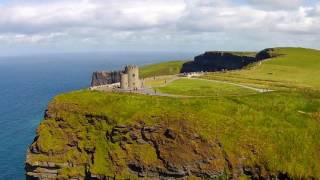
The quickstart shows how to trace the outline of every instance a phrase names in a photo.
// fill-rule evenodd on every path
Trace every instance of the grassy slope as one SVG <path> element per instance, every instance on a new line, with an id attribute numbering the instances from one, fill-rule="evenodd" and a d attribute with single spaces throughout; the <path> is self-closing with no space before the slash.
<path id="1" fill-rule="evenodd" d="M 258 52 L 243 51 L 245 52 L 233 51 L 226 51 L 224 52 L 229 52 L 235 55 L 244 56 L 248 56 L 255 57 L 257 53 Z"/>
<path id="2" fill-rule="evenodd" d="M 186 61 L 171 61 L 167 62 L 163 62 L 161 63 L 148 65 L 140 68 L 140 76 L 143 78 L 151 77 L 155 76 L 166 75 L 172 75 L 180 73 L 182 66 Z"/>
<path id="3" fill-rule="evenodd" d="M 217 98 L 181 98 L 154 97 L 138 95 L 81 91 L 73 92 L 57 96 L 49 106 L 50 111 L 55 117 L 42 122 L 38 129 L 39 138 L 38 145 L 44 152 L 57 151 L 62 151 L 67 144 L 66 140 L 73 136 L 83 138 L 80 148 L 86 150 L 95 149 L 95 163 L 91 165 L 92 172 L 100 174 L 112 175 L 116 173 L 121 177 L 130 177 L 127 170 L 115 170 L 110 164 L 110 155 L 121 165 L 125 166 L 123 159 L 124 154 L 118 144 L 111 143 L 106 139 L 105 132 L 109 132 L 115 124 L 132 124 L 142 120 L 148 124 L 155 124 L 161 121 L 173 121 L 182 120 L 193 124 L 192 127 L 203 137 L 207 139 L 218 139 L 222 144 L 232 163 L 236 164 L 239 158 L 245 157 L 244 165 L 263 165 L 272 171 L 281 172 L 288 172 L 290 176 L 299 177 L 305 177 L 312 176 L 320 178 L 320 91 L 299 89 L 284 90 L 268 93 L 243 96 L 232 96 Z M 317 88 L 319 84 L 318 77 L 314 75 L 319 73 L 318 51 L 302 49 L 278 49 L 279 53 L 290 53 L 286 56 L 280 57 L 270 61 L 265 61 L 261 66 L 248 70 L 222 74 L 212 74 L 205 78 L 219 78 L 223 77 L 235 81 L 249 82 L 249 78 L 257 78 L 254 83 L 262 83 L 266 80 L 275 80 L 285 84 L 296 81 L 299 85 Z M 70 150 L 67 154 L 54 157 L 49 157 L 41 155 L 35 155 L 31 158 L 35 161 L 64 161 L 69 160 L 77 164 L 87 162 L 90 157 L 85 157 L 77 151 Z M 107 121 L 96 121 L 90 123 L 85 114 L 107 117 Z M 81 174 L 81 169 L 66 169 L 64 174 Z M 145 161 L 152 161 L 154 153 L 146 151 Z M 152 70 L 144 69 L 145 75 L 154 73 L 157 66 L 149 66 Z M 205 85 L 210 87 L 214 88 L 215 85 Z M 136 152 L 140 150 L 136 149 L 132 150 Z"/>
<path id="4" fill-rule="evenodd" d="M 206 78 L 213 79 L 221 79 L 240 82 L 258 84 L 267 84 L 276 86 L 295 87 L 304 87 L 315 88 L 320 89 L 320 78 L 319 74 L 320 64 L 320 51 L 316 50 L 300 48 L 276 48 L 275 52 L 282 55 L 278 57 L 271 60 L 267 60 L 263 62 L 260 66 L 254 66 L 245 70 L 242 70 L 225 73 L 214 73 L 207 76 Z"/>
<path id="5" fill-rule="evenodd" d="M 255 93 L 255 91 L 239 87 L 232 85 L 220 83 L 204 81 L 205 80 L 189 79 L 179 79 L 175 81 L 164 87 L 155 88 L 163 93 L 174 94 L 182 95 L 195 96 L 217 96 L 215 97 L 223 96 L 227 96 L 246 95 Z"/>
<path id="6" fill-rule="evenodd" d="M 174 79 L 178 77 L 175 75 L 163 75 L 165 76 L 160 76 L 149 78 L 144 79 L 144 86 L 149 87 L 158 87 L 163 86 L 167 84 L 167 82 L 169 82 Z"/>

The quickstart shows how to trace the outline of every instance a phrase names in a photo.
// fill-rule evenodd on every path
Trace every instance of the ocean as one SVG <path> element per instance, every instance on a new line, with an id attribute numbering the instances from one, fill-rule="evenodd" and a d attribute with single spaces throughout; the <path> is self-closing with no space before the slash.
<path id="1" fill-rule="evenodd" d="M 61 93 L 88 87 L 90 83 L 92 71 L 101 70 L 114 70 L 119 69 L 127 64 L 134 64 L 141 65 L 170 60 L 183 59 L 191 59 L 197 53 L 192 53 L 140 52 L 142 53 L 134 52 L 127 53 L 121 52 L 100 53 L 81 53 L 59 54 L 33 55 L 0 57 L 0 155 L 0 180 L 12 179 L 16 180 L 25 179 L 24 172 L 24 166 L 25 156 L 28 145 L 32 143 L 35 133 L 36 128 L 43 118 L 44 111 L 47 105 L 53 97 Z"/>

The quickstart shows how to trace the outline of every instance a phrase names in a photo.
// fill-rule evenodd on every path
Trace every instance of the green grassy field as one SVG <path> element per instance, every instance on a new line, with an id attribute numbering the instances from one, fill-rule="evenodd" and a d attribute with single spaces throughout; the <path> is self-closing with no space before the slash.
<path id="1" fill-rule="evenodd" d="M 146 78 L 144 80 L 144 86 L 149 87 L 157 87 L 166 85 L 166 83 L 171 81 L 173 79 L 177 77 L 176 75 L 163 75 L 165 76 L 161 76 Z"/>
<path id="2" fill-rule="evenodd" d="M 156 88 L 159 91 L 163 93 L 179 95 L 194 96 L 213 96 L 217 97 L 226 96 L 232 96 L 247 95 L 256 93 L 255 91 L 236 86 L 222 83 L 214 82 L 209 82 L 204 80 L 183 78 L 175 81 L 167 85 L 167 86 Z"/>
<path id="3" fill-rule="evenodd" d="M 214 140 L 220 142 L 233 167 L 243 166 L 256 167 L 262 167 L 273 173 L 286 173 L 290 178 L 297 179 L 320 178 L 320 75 L 320 68 L 319 51 L 299 48 L 276 49 L 281 56 L 264 62 L 260 65 L 252 66 L 248 69 L 224 73 L 212 73 L 202 78 L 218 79 L 252 85 L 276 88 L 275 92 L 261 93 L 256 93 L 240 87 L 219 83 L 208 82 L 204 80 L 184 79 L 177 80 L 164 87 L 158 87 L 159 91 L 166 93 L 195 96 L 213 96 L 204 98 L 197 97 L 181 98 L 151 96 L 122 93 L 111 93 L 83 90 L 60 95 L 54 98 L 49 107 L 49 112 L 52 116 L 43 121 L 37 131 L 39 136 L 36 143 L 43 153 L 60 152 L 53 156 L 34 154 L 30 157 L 31 161 L 48 161 L 63 162 L 67 161 L 77 165 L 90 164 L 86 167 L 93 173 L 112 176 L 116 173 L 118 178 L 135 178 L 128 169 L 125 158 L 133 156 L 132 153 L 136 154 L 145 163 L 156 166 L 156 152 L 146 144 L 142 146 L 134 143 L 130 146 L 130 150 L 124 151 L 119 143 L 112 143 L 106 136 L 115 125 L 133 125 L 143 121 L 147 126 L 165 123 L 169 127 L 175 129 L 181 129 L 176 122 L 183 122 L 189 124 L 192 130 L 206 140 Z M 182 62 L 173 62 L 173 69 L 168 72 L 169 63 L 145 67 L 142 71 L 143 77 L 175 73 Z M 83 174 L 84 167 L 75 166 L 74 168 L 63 169 L 59 175 Z M 76 149 L 65 150 L 73 139 L 80 139 Z M 93 156 L 89 155 L 85 152 L 90 152 Z"/>
<path id="4" fill-rule="evenodd" d="M 316 50 L 300 48 L 278 48 L 274 51 L 281 56 L 269 60 L 265 60 L 261 65 L 257 64 L 246 69 L 224 73 L 213 73 L 203 78 L 212 79 L 227 80 L 236 82 L 267 85 L 276 87 L 281 88 L 281 87 L 288 88 L 313 88 L 320 89 L 320 78 L 319 74 L 320 64 L 320 51 Z"/>
<path id="5" fill-rule="evenodd" d="M 140 68 L 140 76 L 143 78 L 151 77 L 155 76 L 168 75 L 174 75 L 180 73 L 182 66 L 186 61 L 167 61 L 169 62 L 164 62 L 156 64 L 147 65 Z"/>

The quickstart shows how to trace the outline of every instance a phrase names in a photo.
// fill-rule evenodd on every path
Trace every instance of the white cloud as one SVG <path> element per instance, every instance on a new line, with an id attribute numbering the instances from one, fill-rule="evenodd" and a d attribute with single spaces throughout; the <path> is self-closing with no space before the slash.
<path id="1" fill-rule="evenodd" d="M 180 27 L 185 30 L 189 30 L 211 32 L 209 31 L 215 32 L 219 31 L 228 32 L 237 32 L 241 35 L 244 31 L 248 31 L 259 34 L 262 31 L 282 32 L 288 33 L 313 34 L 320 34 L 319 28 L 320 24 L 320 13 L 316 13 L 320 10 L 319 6 L 315 7 L 300 7 L 299 9 L 287 11 L 286 10 L 268 11 L 257 9 L 248 5 L 234 6 L 236 5 L 225 4 L 225 5 L 216 6 L 194 7 L 188 10 L 183 19 L 179 23 Z"/>
<path id="2" fill-rule="evenodd" d="M 200 31 L 227 31 L 232 30 L 230 31 L 241 29 L 256 28 L 260 26 L 263 19 L 267 16 L 266 12 L 260 10 L 252 9 L 251 7 L 245 6 L 238 7 L 236 6 L 222 5 L 224 6 L 201 7 L 189 9 L 184 18 L 179 24 L 185 29 L 190 30 L 194 29 Z"/>
<path id="3" fill-rule="evenodd" d="M 293 13 L 287 14 L 283 14 L 281 18 L 277 18 L 281 20 L 277 22 L 279 23 L 275 23 L 274 30 L 276 30 L 290 33 L 311 34 L 320 34 L 320 16 L 313 16 L 313 17 L 308 15 L 308 11 L 311 11 L 315 9 L 311 8 L 305 8 L 301 7 L 301 8 Z M 273 16 L 278 16 L 278 14 L 274 14 Z"/>
<path id="4" fill-rule="evenodd" d="M 320 40 L 320 3 L 306 4 L 301 0 L 261 0 L 247 0 L 248 3 L 235 3 L 230 0 L 115 0 L 68 0 L 46 1 L 35 0 L 30 2 L 16 0 L 0 6 L 0 41 L 7 43 L 38 43 L 52 43 L 62 48 L 75 48 L 72 44 L 90 49 L 92 44 L 107 48 L 111 46 L 120 49 L 123 44 L 131 44 L 134 49 L 145 48 L 146 43 L 151 45 L 147 48 L 162 48 L 175 49 L 189 45 L 188 49 L 194 48 L 214 48 L 219 47 L 228 48 L 231 42 L 235 48 L 253 48 L 264 45 L 265 47 L 277 44 L 293 43 L 315 47 L 319 47 L 320 43 L 314 43 L 314 40 Z M 269 37 L 278 37 L 273 40 Z"/>
<path id="5" fill-rule="evenodd" d="M 247 2 L 258 7 L 265 9 L 270 9 L 268 10 L 277 9 L 286 9 L 299 8 L 302 4 L 303 6 L 304 0 L 247 0 Z"/>
<path id="6" fill-rule="evenodd" d="M 62 1 L 43 3 L 21 4 L 16 4 L 0 7 L 0 25 L 2 30 L 5 31 L 15 30 L 19 31 L 20 29 L 14 29 L 18 26 L 25 27 L 21 30 L 30 30 L 31 32 L 48 28 L 88 27 L 97 27 L 115 29 L 137 29 L 163 25 L 176 21 L 182 13 L 184 9 L 184 5 L 183 1 L 172 2 L 168 3 L 160 0 L 149 0 L 131 1 L 127 0 L 123 1 L 112 0 L 102 1 L 96 1 L 82 0 L 80 1 Z"/>
<path id="7" fill-rule="evenodd" d="M 36 34 L 32 35 L 26 34 L 14 34 L 8 33 L 10 34 L 4 34 L 0 35 L 0 42 L 13 43 L 33 43 L 48 42 L 64 36 L 66 36 L 66 34 L 64 33 L 58 33 L 40 34 Z"/>

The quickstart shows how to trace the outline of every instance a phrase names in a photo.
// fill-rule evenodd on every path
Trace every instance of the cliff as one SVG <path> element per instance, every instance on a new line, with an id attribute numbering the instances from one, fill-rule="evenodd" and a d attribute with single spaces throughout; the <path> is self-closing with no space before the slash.
<path id="1" fill-rule="evenodd" d="M 181 70 L 181 72 L 189 72 L 204 71 L 209 72 L 227 70 L 233 70 L 240 69 L 252 63 L 260 61 L 266 59 L 271 58 L 277 56 L 275 55 L 277 54 L 273 53 L 273 49 L 266 49 L 257 53 L 251 52 L 238 52 L 210 51 L 195 57 L 193 61 L 188 62 L 184 64 Z"/>
<path id="2" fill-rule="evenodd" d="M 107 84 L 111 84 L 120 82 L 120 77 L 121 71 L 109 71 L 111 72 L 103 71 L 98 71 L 100 72 L 95 72 L 92 74 L 91 87 L 96 86 L 104 85 Z"/>
<path id="3" fill-rule="evenodd" d="M 50 104 L 48 109 L 45 114 L 45 119 L 38 129 L 37 136 L 27 152 L 26 167 L 26 173 L 27 179 L 128 179 L 146 178 L 167 179 L 192 177 L 209 178 L 224 176 L 225 168 L 229 168 L 228 159 L 220 143 L 215 140 L 208 140 L 202 137 L 193 129 L 192 125 L 181 120 L 167 119 L 159 115 L 152 117 L 158 119 L 157 122 L 150 123 L 147 119 L 120 124 L 110 116 L 106 115 L 98 115 L 94 113 L 86 112 L 83 114 L 79 114 L 78 104 L 59 102 L 56 101 Z"/>
<path id="4" fill-rule="evenodd" d="M 265 49 L 257 53 L 256 56 L 255 55 L 257 61 L 258 61 L 262 60 L 276 57 L 282 55 L 277 53 L 276 54 L 276 49 L 270 48 L 266 48 L 268 49 Z"/>
<path id="5" fill-rule="evenodd" d="M 289 106 L 281 112 L 281 116 L 273 114 L 272 119 L 273 126 L 262 127 L 255 123 L 261 118 L 267 117 L 275 111 L 270 107 L 266 107 L 266 111 L 262 108 L 257 108 L 245 105 L 258 101 L 255 97 L 223 99 L 209 98 L 181 98 L 153 97 L 140 95 L 109 93 L 90 91 L 79 91 L 57 96 L 49 105 L 44 119 L 37 129 L 37 135 L 27 152 L 26 167 L 26 173 L 27 179 L 138 179 L 142 178 L 157 179 L 199 179 L 220 178 L 224 179 L 245 177 L 254 179 L 289 178 L 302 178 L 317 177 L 316 174 L 309 174 L 312 168 L 318 168 L 316 157 L 306 160 L 307 164 L 302 164 L 297 161 L 300 153 L 305 154 L 314 148 L 307 144 L 309 149 L 305 149 L 301 141 L 290 141 L 290 149 L 283 149 L 288 143 L 286 134 L 295 133 L 292 128 L 286 129 L 287 125 L 282 122 L 283 118 L 289 116 L 293 117 L 293 106 Z M 270 99 L 276 99 L 280 101 L 279 97 L 285 97 L 280 105 L 291 101 L 289 94 L 270 94 Z M 282 153 L 288 154 L 292 159 L 283 159 Z M 295 169 L 304 165 L 304 170 L 296 173 Z M 310 131 L 299 128 L 299 132 L 306 134 Z M 245 113 L 245 118 L 239 117 L 241 113 Z M 308 100 L 300 99 L 299 102 L 308 102 Z M 272 162 L 277 162 L 276 167 Z M 288 165 L 292 166 L 289 170 Z"/>

